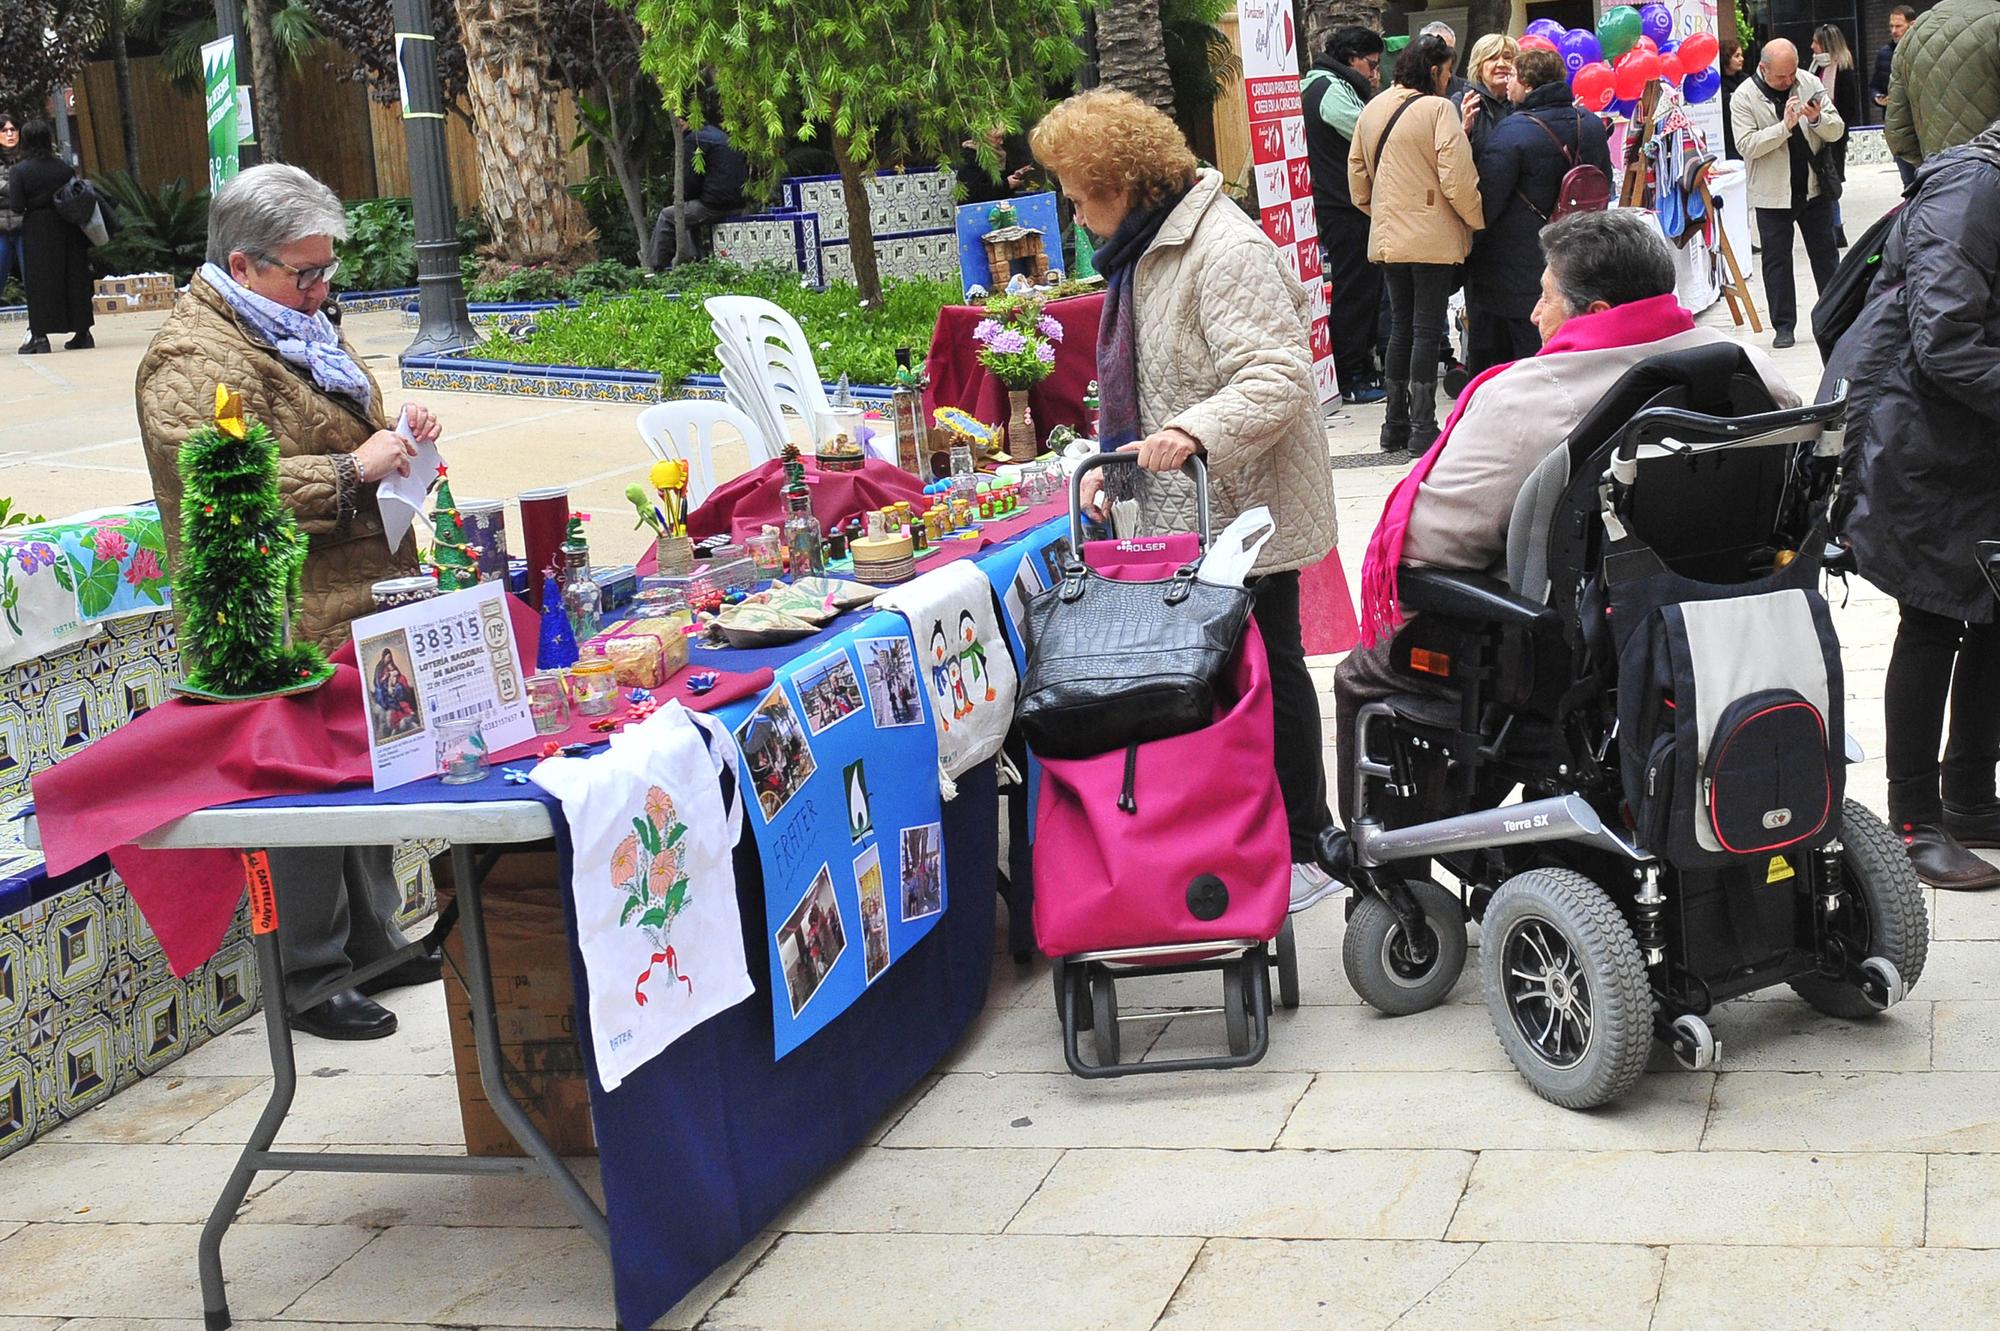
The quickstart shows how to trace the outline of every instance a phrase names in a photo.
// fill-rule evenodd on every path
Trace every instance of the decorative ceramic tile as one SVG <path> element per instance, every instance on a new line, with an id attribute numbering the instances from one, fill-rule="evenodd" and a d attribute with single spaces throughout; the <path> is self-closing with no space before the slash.
<path id="1" fill-rule="evenodd" d="M 953 225 L 956 178 L 951 172 L 907 172 L 887 171 L 878 173 L 867 182 L 872 228 L 877 234 L 949 228 Z M 790 209 L 820 215 L 823 245 L 849 239 L 845 191 L 839 175 L 787 178 L 784 189 Z"/>
<path id="2" fill-rule="evenodd" d="M 945 230 L 877 239 L 876 248 L 879 273 L 884 279 L 922 277 L 956 281 L 959 270 L 958 250 L 955 230 Z M 852 249 L 845 243 L 827 245 L 822 252 L 828 281 L 853 281 Z"/>

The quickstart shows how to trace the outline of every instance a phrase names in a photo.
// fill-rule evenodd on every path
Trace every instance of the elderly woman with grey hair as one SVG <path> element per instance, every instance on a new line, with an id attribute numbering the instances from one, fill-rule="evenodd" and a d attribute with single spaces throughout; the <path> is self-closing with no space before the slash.
<path id="1" fill-rule="evenodd" d="M 207 260 L 154 338 L 138 370 L 136 393 L 142 439 L 172 566 L 180 562 L 182 489 L 178 466 L 181 443 L 212 420 L 218 385 L 242 394 L 246 414 L 268 425 L 278 441 L 280 495 L 308 540 L 297 634 L 332 651 L 346 638 L 350 620 L 373 609 L 370 587 L 378 580 L 412 574 L 419 568 L 413 538 L 388 546 L 376 497 L 377 483 L 393 472 L 408 475 L 412 447 L 396 433 L 379 385 L 322 311 L 339 262 L 333 245 L 346 234 L 345 210 L 331 190 L 296 167 L 274 163 L 246 170 L 218 190 L 210 207 Z M 393 921 L 402 901 L 386 846 L 348 849 L 272 851 L 288 997 L 293 1004 L 405 944 Z M 342 988 L 294 1017 L 298 1028 L 329 1038 L 375 1039 L 395 1031 L 396 1016 L 355 988 Z M 374 981 L 371 990 L 437 978 L 436 962 L 408 962 Z M 415 439 L 436 439 L 440 425 L 427 409 L 410 402 L 401 410 Z"/>

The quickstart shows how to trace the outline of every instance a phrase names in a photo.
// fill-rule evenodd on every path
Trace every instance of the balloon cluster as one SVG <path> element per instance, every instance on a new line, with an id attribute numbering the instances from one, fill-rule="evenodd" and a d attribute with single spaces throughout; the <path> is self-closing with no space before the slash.
<path id="1" fill-rule="evenodd" d="M 1563 59 L 1571 89 L 1581 105 L 1592 111 L 1611 109 L 1629 117 L 1648 83 L 1656 79 L 1679 86 L 1687 103 L 1702 103 L 1713 99 L 1720 89 L 1719 42 L 1712 32 L 1692 32 L 1675 42 L 1673 12 L 1663 3 L 1648 3 L 1638 8 L 1623 4 L 1605 11 L 1594 30 L 1567 29 L 1552 19 L 1539 19 L 1529 24 L 1520 42 L 1521 48 L 1553 51 Z"/>

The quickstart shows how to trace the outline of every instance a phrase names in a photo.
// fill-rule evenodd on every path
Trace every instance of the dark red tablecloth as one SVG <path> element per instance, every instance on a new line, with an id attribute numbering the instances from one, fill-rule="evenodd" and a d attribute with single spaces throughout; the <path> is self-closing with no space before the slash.
<path id="1" fill-rule="evenodd" d="M 1092 426 L 1082 402 L 1089 384 L 1096 378 L 1096 350 L 1104 295 L 1097 293 L 1052 302 L 1046 309 L 1065 329 L 1052 374 L 1029 391 L 1030 408 L 1040 443 L 1057 425 L 1068 425 L 1087 434 Z M 1004 422 L 1008 412 L 1006 388 L 979 364 L 972 328 L 986 315 L 980 306 L 948 306 L 940 311 L 925 367 L 930 383 L 925 396 L 926 419 L 939 407 L 958 407 L 987 424 Z"/>
<path id="2" fill-rule="evenodd" d="M 698 540 L 726 532 L 739 543 L 759 533 L 764 525 L 782 526 L 784 515 L 782 461 L 773 458 L 718 486 L 687 518 L 688 535 Z M 901 501 L 915 501 L 922 496 L 922 485 L 914 476 L 889 463 L 871 457 L 858 472 L 822 472 L 810 458 L 804 464 L 813 513 L 827 530 L 856 516 Z M 642 575 L 656 571 L 656 551 L 648 551 L 637 570 Z"/>

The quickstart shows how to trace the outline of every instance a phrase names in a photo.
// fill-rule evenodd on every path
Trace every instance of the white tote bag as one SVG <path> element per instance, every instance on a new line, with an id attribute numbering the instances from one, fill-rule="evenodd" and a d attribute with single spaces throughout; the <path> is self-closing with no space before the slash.
<path id="1" fill-rule="evenodd" d="M 960 560 L 925 574 L 878 597 L 875 605 L 904 615 L 913 630 L 919 672 L 927 684 L 939 750 L 940 789 L 946 801 L 956 797 L 954 778 L 999 752 L 1012 723 L 1018 682 L 1016 669 L 997 614 L 991 582 L 972 560 Z"/>

